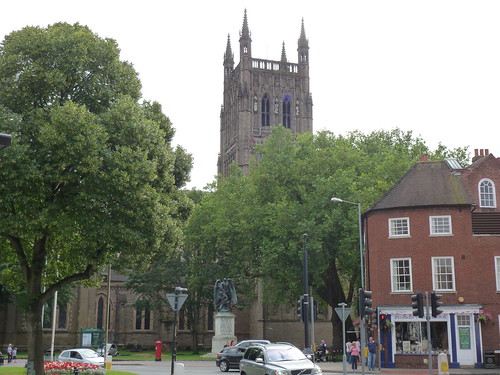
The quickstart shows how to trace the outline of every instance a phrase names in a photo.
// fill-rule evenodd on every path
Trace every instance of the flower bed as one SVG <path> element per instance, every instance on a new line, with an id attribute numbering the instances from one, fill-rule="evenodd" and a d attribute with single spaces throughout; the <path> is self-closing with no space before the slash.
<path id="1" fill-rule="evenodd" d="M 55 362 L 44 362 L 44 371 L 46 375 L 51 375 L 62 374 L 73 375 L 77 370 L 79 375 L 81 374 L 96 375 L 105 375 L 105 370 L 98 365 L 78 363 L 64 362 L 57 361 Z"/>

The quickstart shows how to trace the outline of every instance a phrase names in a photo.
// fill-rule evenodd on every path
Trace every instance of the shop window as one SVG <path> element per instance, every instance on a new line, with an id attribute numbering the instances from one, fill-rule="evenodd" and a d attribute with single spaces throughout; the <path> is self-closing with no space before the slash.
<path id="1" fill-rule="evenodd" d="M 391 259 L 391 270 L 392 288 L 392 292 L 412 292 L 411 263 L 411 258 L 400 258 L 398 259 Z"/>
<path id="2" fill-rule="evenodd" d="M 429 341 L 427 337 L 427 322 L 414 321 L 416 322 L 395 322 L 396 344 L 396 353 L 404 353 L 421 354 L 428 353 L 428 349 Z M 433 352 L 444 351 L 448 351 L 448 343 L 447 322 L 430 322 L 431 334 L 431 348 Z"/>
<path id="3" fill-rule="evenodd" d="M 434 290 L 445 291 L 455 291 L 454 276 L 454 266 L 453 257 L 433 257 L 432 262 L 433 274 L 432 272 Z"/>
<path id="4" fill-rule="evenodd" d="M 389 237 L 406 237 L 410 236 L 409 221 L 409 217 L 404 217 L 406 218 L 390 218 L 389 221 Z"/>

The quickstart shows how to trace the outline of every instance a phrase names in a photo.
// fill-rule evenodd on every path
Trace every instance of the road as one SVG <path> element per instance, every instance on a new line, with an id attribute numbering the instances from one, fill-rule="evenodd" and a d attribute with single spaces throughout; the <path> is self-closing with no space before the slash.
<path id="1" fill-rule="evenodd" d="M 125 371 L 140 375 L 171 375 L 171 361 L 166 361 L 156 362 L 148 361 L 143 363 L 135 362 L 116 361 L 112 363 L 112 370 Z M 191 361 L 179 362 L 178 364 L 184 364 L 184 375 L 199 374 L 222 374 L 215 364 L 215 360 L 213 361 Z M 176 368 L 173 375 L 182 375 L 182 370 Z M 237 370 L 232 370 L 228 374 L 236 375 L 240 372 Z"/>

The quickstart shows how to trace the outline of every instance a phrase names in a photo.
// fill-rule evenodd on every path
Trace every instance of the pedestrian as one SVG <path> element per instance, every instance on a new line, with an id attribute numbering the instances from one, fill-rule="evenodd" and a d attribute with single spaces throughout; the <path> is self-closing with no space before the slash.
<path id="1" fill-rule="evenodd" d="M 347 363 L 351 363 L 351 354 L 350 354 L 352 343 L 349 341 L 347 341 L 346 344 L 346 349 Z"/>
<path id="2" fill-rule="evenodd" d="M 12 344 L 9 344 L 7 350 L 8 358 L 8 362 L 9 364 L 12 360 L 13 351 Z"/>
<path id="3" fill-rule="evenodd" d="M 378 344 L 374 341 L 373 337 L 369 337 L 369 341 L 367 345 L 368 349 L 368 371 L 374 371 L 375 369 L 376 352 Z"/>
<path id="4" fill-rule="evenodd" d="M 353 371 L 357 371 L 359 356 L 359 348 L 355 341 L 353 341 L 351 347 L 350 351 L 351 357 L 351 366 Z"/>
<path id="5" fill-rule="evenodd" d="M 327 348 L 326 344 L 324 340 L 321 340 L 321 342 L 319 346 L 320 358 L 321 361 L 325 361 L 326 363 L 327 353 Z"/>
<path id="6" fill-rule="evenodd" d="M 17 356 L 17 347 L 15 347 L 12 352 L 13 362 L 16 362 Z"/>

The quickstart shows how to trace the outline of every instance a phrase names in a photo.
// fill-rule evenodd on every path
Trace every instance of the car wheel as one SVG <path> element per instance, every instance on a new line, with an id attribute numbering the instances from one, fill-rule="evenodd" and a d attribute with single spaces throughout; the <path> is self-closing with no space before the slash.
<path id="1" fill-rule="evenodd" d="M 229 371 L 229 365 L 228 361 L 224 360 L 222 360 L 219 365 L 219 367 L 220 371 L 225 372 Z"/>

